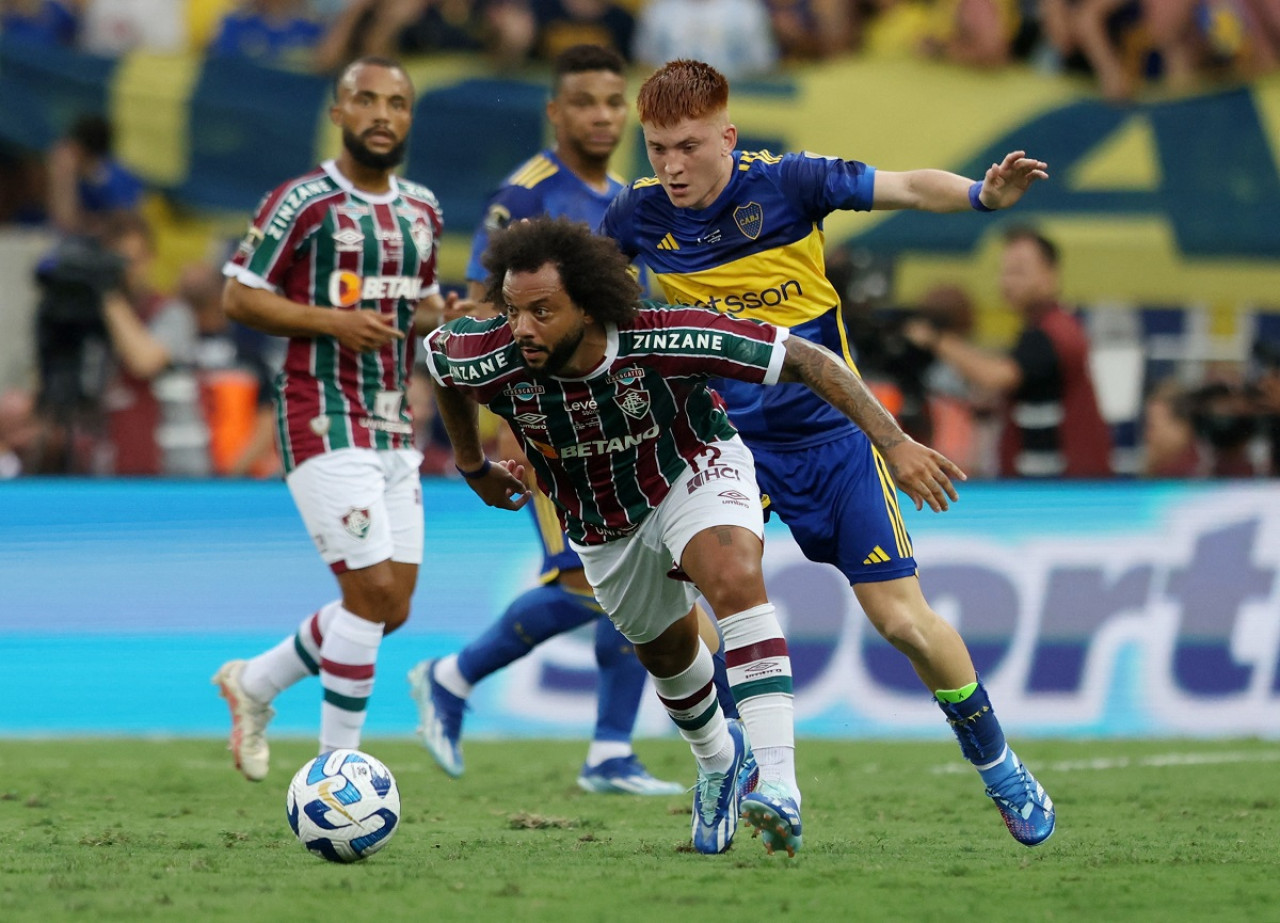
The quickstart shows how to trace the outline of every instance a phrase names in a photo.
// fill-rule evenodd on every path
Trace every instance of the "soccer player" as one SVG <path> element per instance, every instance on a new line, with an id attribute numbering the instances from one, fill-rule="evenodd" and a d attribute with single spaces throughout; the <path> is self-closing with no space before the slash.
<path id="1" fill-rule="evenodd" d="M 669 302 L 706 305 L 724 313 L 790 328 L 792 336 L 824 345 L 853 365 L 836 293 L 825 277 L 823 219 L 835 209 L 919 209 L 937 212 L 988 211 L 1014 206 L 1033 182 L 1047 178 L 1047 164 L 1013 151 L 977 182 L 942 170 L 882 171 L 859 162 L 809 154 L 736 151 L 737 131 L 728 116 L 728 80 L 702 61 L 677 60 L 664 65 L 642 84 L 637 107 L 654 176 L 636 181 L 612 203 L 601 226 L 629 258 L 641 257 L 655 274 Z M 848 579 L 861 606 L 879 633 L 906 655 L 953 728 L 965 757 L 974 764 L 1014 838 L 1029 846 L 1044 841 L 1055 827 L 1052 801 L 1007 743 L 960 634 L 931 609 L 920 589 L 912 546 L 896 501 L 895 484 L 920 504 L 913 468 L 922 447 L 910 441 L 882 442 L 877 434 L 844 419 L 806 389 L 786 386 L 768 390 L 728 379 L 715 385 L 756 462 L 761 490 L 809 559 L 837 566 Z"/>
<path id="2" fill-rule="evenodd" d="M 596 603 L 575 552 L 566 544 L 551 502 L 537 492 L 529 505 L 543 550 L 541 585 L 519 596 L 485 632 L 458 652 L 413 666 L 409 674 L 411 693 L 420 714 L 419 734 L 425 747 L 449 776 L 457 777 L 465 771 L 460 738 L 466 701 L 477 683 L 526 655 L 544 641 L 594 621 L 594 650 L 599 673 L 597 717 L 592 740 L 577 784 L 587 792 L 668 795 L 684 793 L 686 786 L 653 778 L 632 750 L 632 735 L 647 675 L 626 641 Z M 610 201 L 625 185 L 609 173 L 609 161 L 622 138 L 628 110 L 624 60 L 613 50 L 593 45 L 575 45 L 562 52 L 555 61 L 547 117 L 554 129 L 555 144 L 519 166 L 489 200 L 483 221 L 475 231 L 468 273 L 467 301 L 450 309 L 475 316 L 496 316 L 496 310 L 485 302 L 485 273 L 482 260 L 490 235 L 513 222 L 540 215 L 561 216 L 597 227 Z M 717 664 L 718 678 L 724 675 L 722 657 Z M 511 457 L 514 445 L 502 448 Z"/>
<path id="3" fill-rule="evenodd" d="M 269 754 L 265 734 L 274 696 L 307 675 L 319 674 L 322 688 L 320 751 L 358 747 L 382 636 L 406 621 L 423 549 L 423 512 L 418 471 L 422 456 L 411 445 L 411 423 L 405 398 L 406 371 L 413 366 L 414 329 L 444 310 L 436 278 L 437 241 L 442 230 L 440 208 L 427 188 L 398 178 L 391 172 L 404 158 L 415 92 L 403 68 L 388 59 L 363 58 L 347 66 L 336 80 L 330 118 L 343 132 L 339 157 L 279 186 L 265 197 L 241 246 L 225 268 L 224 306 L 229 317 L 264 332 L 289 338 L 284 368 L 277 380 L 278 437 L 289 490 L 321 556 L 336 576 L 342 595 L 302 621 L 297 633 L 251 659 L 228 661 L 213 676 L 233 716 L 230 746 L 242 774 L 254 782 L 267 776 Z"/>
<path id="4" fill-rule="evenodd" d="M 751 458 L 707 380 L 719 376 L 755 383 L 800 382 L 854 420 L 888 449 L 909 448 L 897 455 L 908 494 L 938 510 L 956 496 L 950 477 L 964 475 L 946 458 L 910 440 L 851 370 L 824 348 L 774 327 L 694 307 L 638 304 L 639 287 L 614 243 L 566 219 L 536 218 L 494 235 L 486 256 L 489 302 L 504 305 L 506 318 L 456 320 L 427 337 L 428 366 L 435 380 L 438 406 L 455 451 L 456 463 L 471 487 L 490 505 L 516 510 L 528 502 L 523 466 L 512 459 L 496 465 L 483 456 L 473 400 L 503 417 L 515 432 L 544 492 L 555 502 L 565 531 L 603 608 L 634 648 L 699 766 L 693 806 L 692 844 L 701 853 L 719 853 L 730 847 L 740 812 L 768 848 L 794 854 L 801 844 L 800 793 L 796 780 L 791 669 L 786 640 L 764 587 L 761 568 L 763 513 Z M 716 701 L 711 655 L 699 637 L 696 612 L 689 608 L 700 589 L 718 618 L 742 722 L 727 721 Z M 751 747 L 759 764 L 759 785 L 743 795 L 736 780 Z"/>

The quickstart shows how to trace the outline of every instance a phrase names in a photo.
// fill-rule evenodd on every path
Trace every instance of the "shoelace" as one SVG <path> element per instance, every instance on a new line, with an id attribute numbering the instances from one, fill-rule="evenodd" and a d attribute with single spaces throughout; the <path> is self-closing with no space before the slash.
<path id="1" fill-rule="evenodd" d="M 1027 801 L 1037 802 L 1035 787 L 1031 780 L 1030 774 L 1026 772 L 1025 767 L 1019 763 L 1017 767 L 998 787 L 992 786 L 987 787 L 990 797 L 997 798 L 1009 805 L 1019 811 Z"/>
<path id="2" fill-rule="evenodd" d="M 696 785 L 700 802 L 702 819 L 706 824 L 714 821 L 720 793 L 728 777 L 726 773 L 711 772 L 704 775 L 700 773 Z M 715 790 L 714 797 L 711 798 L 713 785 Z"/>

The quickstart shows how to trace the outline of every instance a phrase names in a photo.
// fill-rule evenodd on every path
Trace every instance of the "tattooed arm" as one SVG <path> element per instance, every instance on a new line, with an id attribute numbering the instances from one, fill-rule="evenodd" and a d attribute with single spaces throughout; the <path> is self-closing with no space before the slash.
<path id="1" fill-rule="evenodd" d="M 943 455 L 915 441 L 905 434 L 891 415 L 879 402 L 856 373 L 825 347 L 797 336 L 790 336 L 784 341 L 785 355 L 780 381 L 803 383 L 860 427 L 880 452 L 898 485 L 920 509 L 927 503 L 933 511 L 945 511 L 958 497 L 951 478 L 966 479 L 962 470 Z"/>

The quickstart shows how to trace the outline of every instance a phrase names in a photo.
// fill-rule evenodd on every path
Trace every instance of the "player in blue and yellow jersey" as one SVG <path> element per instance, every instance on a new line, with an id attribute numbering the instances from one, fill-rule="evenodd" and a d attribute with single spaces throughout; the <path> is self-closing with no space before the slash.
<path id="1" fill-rule="evenodd" d="M 525 655 L 544 640 L 595 622 L 595 658 L 599 671 L 597 722 L 578 784 L 588 792 L 666 795 L 682 793 L 686 786 L 653 778 L 634 754 L 631 739 L 647 676 L 628 643 L 598 606 L 576 553 L 568 546 L 550 501 L 535 490 L 531 508 L 544 552 L 541 585 L 519 596 L 490 628 L 456 654 L 416 665 L 409 673 L 413 697 L 419 708 L 423 743 L 446 772 L 456 777 L 464 770 L 460 746 L 463 705 L 476 683 Z M 609 173 L 609 160 L 621 139 L 628 108 L 623 59 L 614 51 L 593 45 L 577 45 L 557 57 L 547 115 L 555 131 L 555 144 L 518 167 L 491 198 L 473 240 L 467 301 L 451 308 L 455 314 L 492 317 L 493 310 L 483 302 L 486 272 L 481 261 L 492 233 L 522 219 L 543 215 L 568 218 L 594 228 L 624 184 Z M 520 451 L 503 427 L 503 453 L 510 458 Z M 723 658 L 717 671 L 724 685 Z M 714 628 L 707 639 L 714 644 Z"/>
<path id="2" fill-rule="evenodd" d="M 937 212 L 990 211 L 1014 205 L 1034 181 L 1047 178 L 1047 165 L 1015 151 L 990 168 L 979 183 L 942 170 L 881 171 L 860 162 L 806 153 L 773 154 L 736 151 L 737 131 L 728 118 L 728 80 L 702 61 L 670 61 L 644 82 L 637 104 L 654 177 L 637 181 L 612 203 L 600 228 L 629 256 L 644 259 L 671 302 L 706 305 L 722 312 L 790 328 L 792 334 L 823 345 L 853 365 L 837 294 L 825 275 L 823 219 L 834 210 L 917 209 Z M 897 503 L 895 486 L 939 512 L 948 508 L 948 495 L 921 475 L 929 449 L 892 430 L 865 433 L 798 384 L 765 389 L 733 380 L 716 384 L 739 431 L 754 454 L 762 493 L 810 560 L 833 564 L 846 575 L 865 613 L 883 637 L 904 653 L 951 723 L 965 756 L 976 766 L 1012 835 L 1026 846 L 1048 838 L 1054 827 L 1053 801 L 1008 746 L 962 637 L 932 610 L 921 591 L 910 540 Z M 729 680 L 736 690 L 746 679 L 730 659 Z"/>

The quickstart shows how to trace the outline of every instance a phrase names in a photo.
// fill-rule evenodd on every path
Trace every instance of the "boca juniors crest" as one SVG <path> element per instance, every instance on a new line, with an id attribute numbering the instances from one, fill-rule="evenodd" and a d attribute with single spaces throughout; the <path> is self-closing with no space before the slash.
<path id="1" fill-rule="evenodd" d="M 763 224 L 763 209 L 761 205 L 755 202 L 750 202 L 736 208 L 733 213 L 734 220 L 741 232 L 751 240 L 756 240 L 760 235 Z"/>

